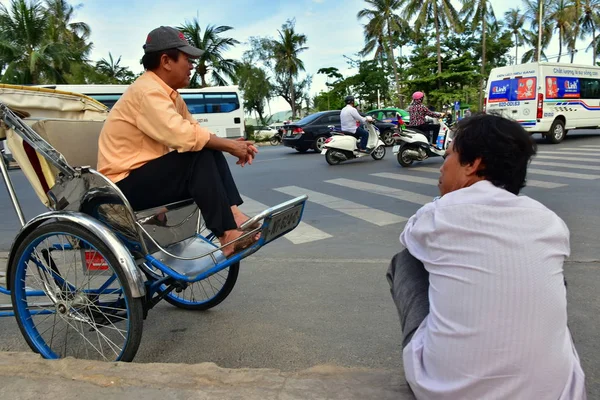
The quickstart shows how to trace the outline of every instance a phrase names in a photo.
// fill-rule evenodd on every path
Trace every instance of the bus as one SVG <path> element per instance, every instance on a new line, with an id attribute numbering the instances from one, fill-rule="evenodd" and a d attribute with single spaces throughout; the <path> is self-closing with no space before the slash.
<path id="1" fill-rule="evenodd" d="M 207 128 L 218 136 L 226 138 L 236 138 L 245 137 L 243 102 L 238 86 L 217 86 L 197 89 L 180 89 L 179 91 L 191 114 L 202 126 Z M 118 100 L 129 85 L 40 85 L 44 87 L 63 91 L 84 94 L 104 104 L 110 109 Z"/>
<path id="2" fill-rule="evenodd" d="M 484 111 L 497 114 L 516 120 L 530 133 L 541 133 L 552 143 L 560 143 L 568 131 L 575 129 L 600 129 L 600 67 L 583 65 L 551 63 L 528 63 L 495 68 L 490 71 L 484 102 Z"/>

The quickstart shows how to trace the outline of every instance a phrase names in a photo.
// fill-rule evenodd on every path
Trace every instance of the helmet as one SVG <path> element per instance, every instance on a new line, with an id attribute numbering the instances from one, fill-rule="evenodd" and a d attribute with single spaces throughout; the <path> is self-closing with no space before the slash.
<path id="1" fill-rule="evenodd" d="M 418 100 L 423 99 L 424 95 L 424 93 L 420 91 L 418 91 L 413 93 L 412 98 L 414 100 Z"/>
<path id="2" fill-rule="evenodd" d="M 349 104 L 355 101 L 355 100 L 354 96 L 350 95 L 348 96 L 346 96 L 344 100 L 345 102 L 345 104 Z"/>

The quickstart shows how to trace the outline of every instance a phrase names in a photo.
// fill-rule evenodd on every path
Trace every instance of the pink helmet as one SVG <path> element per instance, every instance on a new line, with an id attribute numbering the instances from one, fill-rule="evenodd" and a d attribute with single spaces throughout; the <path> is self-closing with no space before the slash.
<path id="1" fill-rule="evenodd" d="M 413 93 L 412 98 L 414 100 L 418 100 L 423 99 L 424 95 L 424 93 L 420 91 L 418 91 Z"/>

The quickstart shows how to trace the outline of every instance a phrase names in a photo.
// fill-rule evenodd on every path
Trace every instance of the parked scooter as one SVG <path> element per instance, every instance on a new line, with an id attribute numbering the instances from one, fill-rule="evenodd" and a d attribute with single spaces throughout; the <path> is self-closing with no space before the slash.
<path id="1" fill-rule="evenodd" d="M 279 128 L 275 134 L 270 138 L 270 144 L 274 146 L 279 145 L 282 141 L 283 133 L 283 129 L 281 128 Z"/>
<path id="2" fill-rule="evenodd" d="M 425 134 L 419 130 L 412 127 L 409 127 L 403 131 L 394 135 L 397 144 L 393 148 L 393 152 L 397 157 L 399 164 L 404 167 L 408 167 L 412 165 L 414 161 L 421 161 L 432 157 L 443 156 L 452 139 L 451 130 L 445 123 L 443 119 L 439 119 L 440 129 L 435 146 L 431 144 Z"/>
<path id="3" fill-rule="evenodd" d="M 358 144 L 360 140 L 351 134 L 338 131 L 332 131 L 333 136 L 326 140 L 321 154 L 325 155 L 326 162 L 331 165 L 336 165 L 344 161 L 356 158 L 359 158 L 370 155 L 374 160 L 380 160 L 384 158 L 386 151 L 384 142 L 380 139 L 378 130 L 374 124 L 372 117 L 367 116 L 365 125 L 369 135 L 367 143 L 368 152 L 358 151 Z"/>

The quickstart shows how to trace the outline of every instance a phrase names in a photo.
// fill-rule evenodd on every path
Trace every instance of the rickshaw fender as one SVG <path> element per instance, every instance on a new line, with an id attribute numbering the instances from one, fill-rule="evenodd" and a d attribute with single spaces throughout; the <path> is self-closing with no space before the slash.
<path id="1" fill-rule="evenodd" d="M 125 276 L 133 297 L 138 298 L 145 296 L 145 287 L 144 280 L 140 271 L 136 265 L 132 256 L 128 250 L 119 240 L 114 233 L 98 221 L 88 215 L 78 212 L 51 211 L 40 215 L 29 221 L 18 233 L 10 249 L 7 266 L 6 276 L 10 277 L 15 253 L 21 243 L 27 235 L 33 231 L 39 226 L 48 221 L 66 221 L 74 223 L 87 230 L 98 237 L 113 253 L 119 262 L 121 268 Z M 10 279 L 7 279 L 7 290 L 11 289 L 11 284 Z"/>

